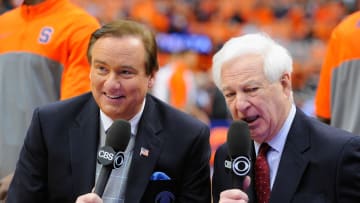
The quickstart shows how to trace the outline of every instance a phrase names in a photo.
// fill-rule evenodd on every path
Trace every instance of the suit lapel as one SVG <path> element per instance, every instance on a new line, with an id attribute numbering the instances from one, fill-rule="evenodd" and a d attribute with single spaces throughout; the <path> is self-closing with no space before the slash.
<path id="1" fill-rule="evenodd" d="M 73 126 L 69 128 L 70 151 L 72 178 L 74 195 L 86 193 L 91 191 L 94 185 L 95 180 L 96 160 L 97 149 L 98 145 L 99 123 L 99 109 L 96 104 L 92 97 L 91 97 L 87 103 L 84 106 L 81 112 L 77 115 L 75 120 Z"/>
<path id="2" fill-rule="evenodd" d="M 140 202 L 141 198 L 145 192 L 146 188 L 156 164 L 158 158 L 160 153 L 161 146 L 163 142 L 163 138 L 159 136 L 158 132 L 162 129 L 162 125 L 159 121 L 161 120 L 159 116 L 160 112 L 157 111 L 156 106 L 152 98 L 148 95 L 146 102 L 145 108 L 138 128 L 138 132 L 136 136 L 135 145 L 131 165 L 128 176 L 128 180 L 126 192 L 126 202 Z M 149 152 L 148 156 L 140 155 L 141 148 L 147 149 Z"/>
<path id="3" fill-rule="evenodd" d="M 248 195 L 249 199 L 249 203 L 253 203 L 257 202 L 256 199 L 255 190 L 255 186 L 254 182 L 255 178 L 254 170 L 250 170 L 249 175 L 251 179 L 250 185 L 246 192 Z M 251 144 L 250 155 L 252 165 L 252 169 L 254 169 L 256 157 L 255 148 L 253 143 Z"/>
<path id="4" fill-rule="evenodd" d="M 302 176 L 310 160 L 303 153 L 310 148 L 310 138 L 309 131 L 306 127 L 306 123 L 307 121 L 303 119 L 305 116 L 298 108 L 296 113 L 295 118 L 289 132 L 282 155 L 279 165 L 278 171 L 276 177 L 271 194 L 270 203 L 285 202 L 291 202 L 292 197 L 295 193 Z"/>

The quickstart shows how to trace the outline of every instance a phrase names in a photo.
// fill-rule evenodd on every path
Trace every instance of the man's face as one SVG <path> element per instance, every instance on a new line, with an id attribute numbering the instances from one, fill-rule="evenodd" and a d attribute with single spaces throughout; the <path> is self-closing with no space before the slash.
<path id="1" fill-rule="evenodd" d="M 91 83 L 91 89 L 94 97 L 101 110 L 108 116 L 114 120 L 117 119 L 124 119 L 129 120 L 140 110 L 148 89 L 153 85 L 153 76 L 147 76 L 145 70 L 145 50 L 142 42 L 139 38 L 132 36 L 120 37 L 111 37 L 109 36 L 98 39 L 91 50 L 92 56 L 90 77 Z"/>
<path id="2" fill-rule="evenodd" d="M 257 55 L 245 55 L 231 60 L 224 64 L 222 69 L 221 76 L 222 83 L 221 90 L 225 96 L 226 102 L 234 120 L 243 120 L 248 123 L 252 139 L 260 143 L 262 142 L 271 140 L 279 131 L 287 117 L 291 105 L 290 98 L 291 92 L 290 77 L 288 74 L 284 74 L 279 81 L 271 83 L 265 76 L 263 69 L 263 61 L 261 56 Z"/>

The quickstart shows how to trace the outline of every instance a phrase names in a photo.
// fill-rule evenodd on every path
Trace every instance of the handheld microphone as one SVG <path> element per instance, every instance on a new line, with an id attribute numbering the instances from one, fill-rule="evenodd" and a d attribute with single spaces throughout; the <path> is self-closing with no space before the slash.
<path id="1" fill-rule="evenodd" d="M 251 144 L 250 133 L 247 123 L 241 120 L 233 122 L 229 128 L 227 136 L 228 153 L 230 157 L 231 161 L 225 161 L 225 168 L 230 168 L 232 176 L 232 187 L 237 188 L 243 189 L 243 182 L 246 175 L 248 175 L 251 168 L 251 162 L 249 154 Z"/>
<path id="2" fill-rule="evenodd" d="M 131 136 L 131 127 L 129 122 L 124 120 L 115 120 L 108 130 L 106 134 L 105 146 L 101 147 L 98 151 L 97 158 L 98 162 L 102 165 L 95 187 L 94 192 L 101 197 L 103 193 L 108 180 L 111 173 L 112 169 L 121 167 L 124 161 L 124 156 L 123 152 L 125 151 Z"/>

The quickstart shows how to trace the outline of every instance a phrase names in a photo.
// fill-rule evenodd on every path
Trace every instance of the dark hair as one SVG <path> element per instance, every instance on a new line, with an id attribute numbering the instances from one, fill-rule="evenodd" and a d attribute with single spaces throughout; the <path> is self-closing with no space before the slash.
<path id="1" fill-rule="evenodd" d="M 92 58 L 91 54 L 91 50 L 94 44 L 99 38 L 106 37 L 118 37 L 120 38 L 126 36 L 135 36 L 140 38 L 143 43 L 145 50 L 145 62 L 146 74 L 149 75 L 158 70 L 157 50 L 157 46 L 155 36 L 151 29 L 142 24 L 138 23 L 134 21 L 126 20 L 117 20 L 110 23 L 104 25 L 92 33 L 88 46 L 87 53 L 88 60 L 90 64 Z"/>

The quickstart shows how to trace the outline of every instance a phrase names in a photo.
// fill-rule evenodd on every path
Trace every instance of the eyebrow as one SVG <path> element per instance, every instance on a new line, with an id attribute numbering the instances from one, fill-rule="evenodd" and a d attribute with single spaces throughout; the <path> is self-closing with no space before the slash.
<path id="1" fill-rule="evenodd" d="M 101 60 L 96 59 L 95 58 L 93 63 L 108 64 L 106 62 Z"/>
<path id="2" fill-rule="evenodd" d="M 247 87 L 250 86 L 254 86 L 254 85 L 258 86 L 262 86 L 264 85 L 261 81 L 251 80 L 243 84 L 241 84 L 241 88 Z M 231 88 L 227 86 L 221 89 L 224 91 L 229 89 Z"/>

